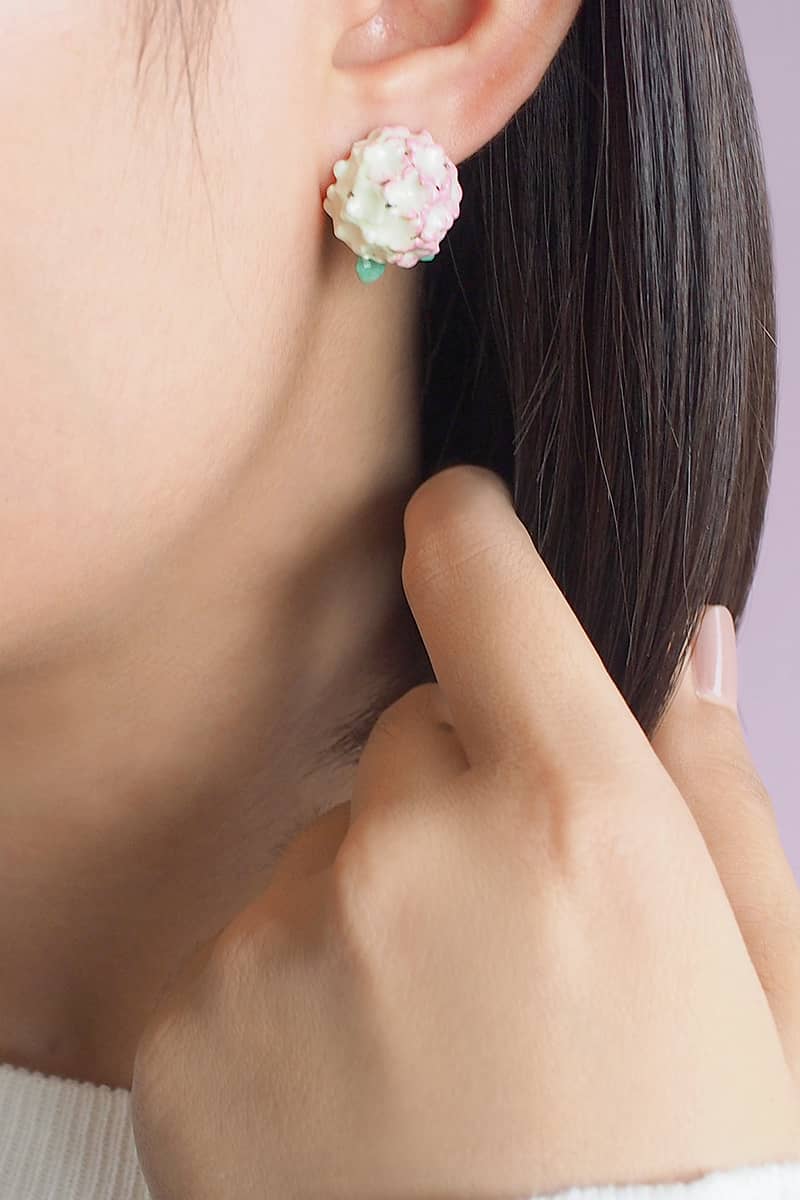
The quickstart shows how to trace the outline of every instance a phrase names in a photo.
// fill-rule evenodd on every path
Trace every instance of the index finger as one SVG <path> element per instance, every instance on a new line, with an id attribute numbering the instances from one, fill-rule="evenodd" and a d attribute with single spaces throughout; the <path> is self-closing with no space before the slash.
<path id="1" fill-rule="evenodd" d="M 409 500 L 404 517 L 406 545 L 401 574 L 406 595 L 470 763 L 534 760 L 549 773 L 606 771 L 653 751 L 578 620 L 536 550 L 527 529 L 518 518 L 502 481 L 490 470 L 469 464 L 446 468 L 425 481 Z"/>

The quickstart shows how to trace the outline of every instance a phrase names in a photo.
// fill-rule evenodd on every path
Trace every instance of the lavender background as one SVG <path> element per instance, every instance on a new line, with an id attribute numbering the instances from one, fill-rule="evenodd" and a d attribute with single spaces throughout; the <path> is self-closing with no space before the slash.
<path id="1" fill-rule="evenodd" d="M 751 597 L 742 623 L 739 642 L 740 709 L 751 750 L 774 800 L 783 841 L 796 875 L 800 881 L 800 800 L 794 756 L 800 731 L 800 629 L 797 612 L 800 595 L 800 405 L 797 394 L 800 383 L 800 231 L 797 224 L 800 196 L 800 71 L 797 52 L 800 45 L 800 4 L 795 0 L 733 0 L 746 54 L 760 118 L 774 226 L 778 295 L 779 407 L 776 459 L 764 541 Z"/>

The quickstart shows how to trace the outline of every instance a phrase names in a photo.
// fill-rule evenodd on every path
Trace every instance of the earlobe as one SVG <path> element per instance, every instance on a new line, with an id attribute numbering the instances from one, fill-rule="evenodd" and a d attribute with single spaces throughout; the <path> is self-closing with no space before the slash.
<path id="1" fill-rule="evenodd" d="M 453 0 L 443 5 L 440 0 L 385 0 L 373 3 L 367 20 L 342 32 L 332 55 L 328 162 L 343 155 L 353 141 L 380 126 L 398 124 L 431 131 L 456 163 L 465 160 L 499 132 L 537 87 L 577 14 L 581 0 Z"/>

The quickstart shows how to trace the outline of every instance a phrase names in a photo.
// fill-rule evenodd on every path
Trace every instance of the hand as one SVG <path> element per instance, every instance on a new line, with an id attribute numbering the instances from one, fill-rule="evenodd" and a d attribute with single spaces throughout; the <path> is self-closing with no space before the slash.
<path id="1" fill-rule="evenodd" d="M 800 1156 L 800 899 L 732 710 L 698 698 L 686 678 L 655 741 L 663 762 L 634 719 L 491 472 L 462 465 L 439 473 L 420 488 L 407 506 L 403 584 L 439 681 L 414 688 L 382 715 L 361 758 L 351 805 L 335 808 L 293 842 L 265 893 L 192 958 L 154 1012 L 134 1064 L 132 1111 L 137 1147 L 154 1200 L 523 1196 L 572 1184 L 689 1179 L 712 1169 Z"/>

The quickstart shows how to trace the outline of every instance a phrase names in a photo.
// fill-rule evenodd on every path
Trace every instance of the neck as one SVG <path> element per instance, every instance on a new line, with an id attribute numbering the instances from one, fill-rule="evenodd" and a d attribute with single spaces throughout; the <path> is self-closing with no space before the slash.
<path id="1" fill-rule="evenodd" d="M 158 991 L 182 955 L 216 932 L 265 888 L 283 846 L 319 813 L 349 798 L 355 762 L 327 753 L 332 738 L 385 688 L 387 667 L 394 663 L 404 690 L 413 684 L 421 645 L 404 601 L 400 577 L 403 506 L 419 481 L 418 406 L 417 353 L 413 273 L 393 271 L 381 281 L 380 312 L 369 288 L 341 288 L 348 304 L 320 304 L 301 335 L 306 352 L 295 388 L 276 401 L 261 442 L 236 477 L 222 480 L 211 505 L 98 626 L 47 653 L 0 662 L 0 691 L 4 732 L 0 755 L 0 961 L 0 1059 L 56 1074 L 128 1087 L 138 1037 Z"/>

